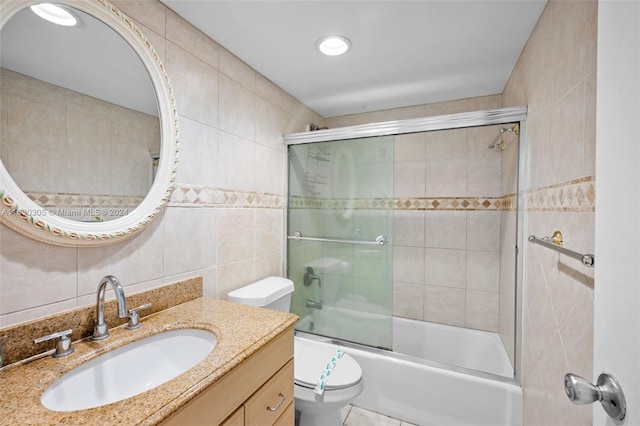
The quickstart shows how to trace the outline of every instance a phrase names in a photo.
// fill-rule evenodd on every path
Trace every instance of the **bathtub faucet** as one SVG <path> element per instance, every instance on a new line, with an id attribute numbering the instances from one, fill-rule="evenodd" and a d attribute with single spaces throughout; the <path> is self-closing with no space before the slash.
<path id="1" fill-rule="evenodd" d="M 303 280 L 305 287 L 309 287 L 313 282 L 315 280 L 319 281 L 318 282 L 318 286 L 321 287 L 321 280 L 319 276 L 315 274 L 313 268 L 309 266 L 305 268 L 303 279 Z"/>
<path id="2" fill-rule="evenodd" d="M 321 302 L 318 302 L 313 300 L 307 299 L 305 304 L 307 308 L 313 309 L 322 310 L 323 306 Z"/>

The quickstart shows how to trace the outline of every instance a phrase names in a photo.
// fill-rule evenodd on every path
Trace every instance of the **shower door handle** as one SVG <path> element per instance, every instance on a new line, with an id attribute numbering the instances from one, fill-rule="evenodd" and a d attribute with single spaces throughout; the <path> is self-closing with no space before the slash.
<path id="1" fill-rule="evenodd" d="M 570 373 L 565 375 L 564 380 L 566 396 L 575 404 L 582 405 L 600 401 L 604 409 L 609 416 L 619 421 L 623 420 L 626 414 L 626 401 L 621 388 L 617 380 L 609 374 L 603 373 L 599 376 L 595 386 L 582 377 Z"/>

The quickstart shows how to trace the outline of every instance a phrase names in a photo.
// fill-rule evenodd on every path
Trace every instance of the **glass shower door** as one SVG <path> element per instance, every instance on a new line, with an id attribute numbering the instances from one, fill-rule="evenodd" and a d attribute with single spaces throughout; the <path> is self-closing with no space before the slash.
<path id="1" fill-rule="evenodd" d="M 301 317 L 296 329 L 316 334 L 388 349 L 392 347 L 393 284 L 392 276 L 393 258 L 393 136 L 289 145 L 288 256 L 288 277 L 296 283 L 292 299 L 292 311 Z"/>

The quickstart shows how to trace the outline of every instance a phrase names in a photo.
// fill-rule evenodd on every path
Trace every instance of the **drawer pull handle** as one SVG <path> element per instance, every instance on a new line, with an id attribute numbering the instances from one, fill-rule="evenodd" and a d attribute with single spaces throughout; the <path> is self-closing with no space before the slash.
<path id="1" fill-rule="evenodd" d="M 286 399 L 286 396 L 281 393 L 279 393 L 280 401 L 273 407 L 267 406 L 267 410 L 270 411 L 276 411 L 283 403 Z"/>

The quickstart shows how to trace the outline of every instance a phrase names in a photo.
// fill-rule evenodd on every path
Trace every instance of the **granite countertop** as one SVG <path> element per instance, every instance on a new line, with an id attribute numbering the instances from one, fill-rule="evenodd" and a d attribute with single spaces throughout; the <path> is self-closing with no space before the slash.
<path id="1" fill-rule="evenodd" d="M 0 425 L 52 424 L 95 425 L 119 424 L 136 425 L 154 425 L 159 423 L 264 346 L 275 337 L 296 323 L 297 317 L 291 313 L 279 312 L 237 304 L 218 299 L 198 298 L 141 319 L 142 327 L 136 330 L 127 330 L 122 327 L 112 328 L 110 337 L 101 341 L 86 340 L 74 343 L 75 352 L 69 356 L 55 359 L 49 356 L 32 361 L 16 363 L 0 370 Z M 218 338 L 217 346 L 204 360 L 183 374 L 153 389 L 128 399 L 92 409 L 72 412 L 57 412 L 46 409 L 40 402 L 40 396 L 48 386 L 71 369 L 104 353 L 130 342 L 165 331 L 182 328 L 198 328 L 212 331 Z"/>

